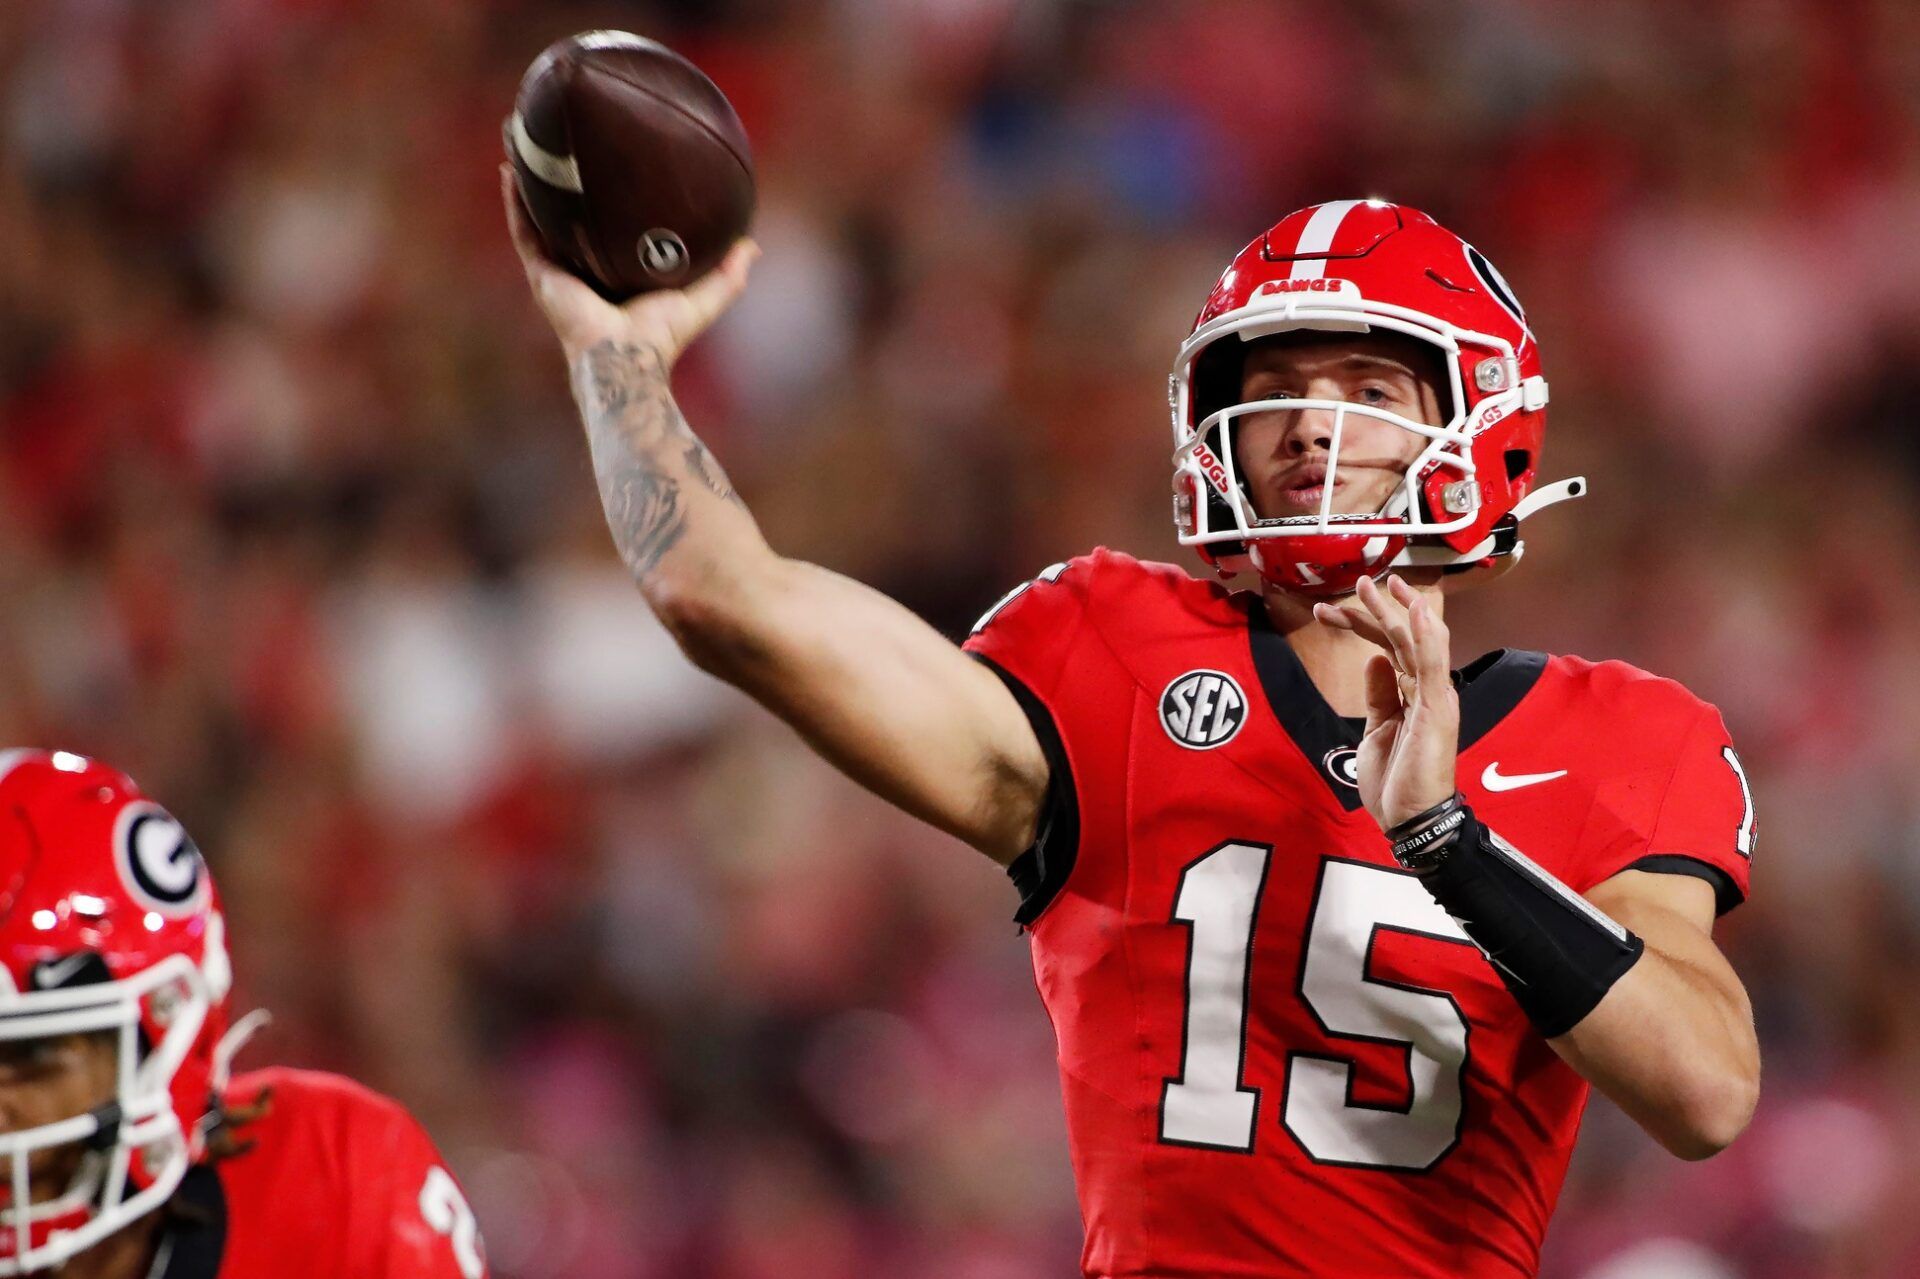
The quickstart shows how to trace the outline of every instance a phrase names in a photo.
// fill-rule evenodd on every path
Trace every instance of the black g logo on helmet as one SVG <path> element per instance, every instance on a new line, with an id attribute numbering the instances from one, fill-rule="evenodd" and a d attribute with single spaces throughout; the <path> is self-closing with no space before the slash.
<path id="1" fill-rule="evenodd" d="M 158 805 L 143 801 L 131 804 L 119 814 L 114 836 L 116 866 L 122 879 L 134 897 L 150 909 L 172 915 L 186 914 L 199 905 L 207 878 L 201 853 L 179 822 Z"/>
<path id="2" fill-rule="evenodd" d="M 1482 253 L 1471 245 L 1465 245 L 1465 254 L 1469 265 L 1481 285 L 1492 298 L 1515 319 L 1524 333 L 1531 338 L 1531 331 L 1523 309 L 1511 287 L 1504 277 Z"/>

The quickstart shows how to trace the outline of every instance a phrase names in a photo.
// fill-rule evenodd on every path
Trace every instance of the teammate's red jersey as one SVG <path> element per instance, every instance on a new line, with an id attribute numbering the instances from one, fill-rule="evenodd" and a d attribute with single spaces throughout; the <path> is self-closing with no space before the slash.
<path id="1" fill-rule="evenodd" d="M 428 1135 L 399 1104 L 337 1075 L 274 1068 L 237 1076 L 226 1095 L 243 1103 L 272 1088 L 268 1113 L 239 1130 L 245 1152 L 193 1169 L 169 1206 L 170 1219 L 154 1272 L 163 1279 L 483 1279 L 487 1272 L 473 1216 Z"/>
<path id="2" fill-rule="evenodd" d="M 1252 592 L 1233 594 L 1174 569 L 1102 551 L 1051 570 L 992 611 L 966 645 L 1006 677 L 1048 750 L 1055 781 L 1036 848 L 1015 865 L 1039 988 L 1055 1026 L 1073 1160 L 1086 1229 L 1085 1274 L 1185 1279 L 1310 1275 L 1471 1277 L 1533 1275 L 1588 1090 L 1533 1029 L 1485 959 L 1412 876 L 1398 869 L 1353 783 L 1358 726 L 1329 709 Z M 1745 783 L 1718 713 L 1676 684 L 1626 666 L 1503 649 L 1462 670 L 1459 785 L 1482 821 L 1578 891 L 1629 868 L 1700 875 L 1714 885 L 1723 911 L 1745 896 L 1753 827 Z"/>

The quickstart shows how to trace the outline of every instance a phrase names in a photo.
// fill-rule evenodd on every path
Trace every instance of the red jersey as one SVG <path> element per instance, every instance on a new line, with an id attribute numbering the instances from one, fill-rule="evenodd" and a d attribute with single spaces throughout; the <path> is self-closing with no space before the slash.
<path id="1" fill-rule="evenodd" d="M 1054 779 L 1036 847 L 1014 865 L 1038 985 L 1055 1027 L 1073 1164 L 1087 1235 L 1082 1264 L 1086 1276 L 1220 1279 L 1302 1275 L 1507 1277 L 1533 1274 L 1589 1089 L 1533 1029 L 1486 960 L 1414 877 L 1398 869 L 1354 785 L 1359 726 L 1331 711 L 1252 592 L 1234 594 L 1175 569 L 1104 550 L 1053 568 L 990 611 L 965 646 L 1000 672 L 1034 724 Z M 1718 713 L 1677 684 L 1626 666 L 1502 649 L 1461 670 L 1459 785 L 1481 821 L 1580 892 L 1628 868 L 1702 876 L 1727 910 L 1746 895 L 1753 829 L 1745 781 Z"/>
<path id="2" fill-rule="evenodd" d="M 245 1103 L 270 1086 L 273 1098 L 268 1113 L 239 1130 L 246 1151 L 191 1170 L 169 1206 L 178 1206 L 162 1239 L 154 1273 L 164 1279 L 484 1279 L 487 1269 L 473 1215 L 426 1132 L 399 1104 L 341 1076 L 273 1067 L 235 1077 L 228 1098 Z"/>

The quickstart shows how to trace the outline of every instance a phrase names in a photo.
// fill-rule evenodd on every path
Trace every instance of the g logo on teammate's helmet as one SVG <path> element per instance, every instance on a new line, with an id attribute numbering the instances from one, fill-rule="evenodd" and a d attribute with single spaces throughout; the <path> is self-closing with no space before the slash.
<path id="1" fill-rule="evenodd" d="M 1202 669 L 1186 673 L 1169 684 L 1160 700 L 1159 712 L 1163 727 L 1175 742 L 1190 749 L 1207 750 L 1223 745 L 1234 737 L 1246 721 L 1247 699 L 1237 682 L 1225 672 Z"/>
<path id="2" fill-rule="evenodd" d="M 116 864 L 126 885 L 144 905 L 165 914 L 183 913 L 196 906 L 206 880 L 201 854 L 180 823 L 156 803 L 139 802 L 128 805 L 117 818 L 114 840 Z"/>

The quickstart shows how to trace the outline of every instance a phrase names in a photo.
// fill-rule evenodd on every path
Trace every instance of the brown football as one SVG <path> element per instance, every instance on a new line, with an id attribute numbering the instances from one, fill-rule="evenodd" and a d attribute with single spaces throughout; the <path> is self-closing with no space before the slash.
<path id="1" fill-rule="evenodd" d="M 607 297 L 618 301 L 649 290 L 684 286 L 714 267 L 748 227 L 756 200 L 748 141 L 733 107 L 711 80 L 689 61 L 656 42 L 623 32 L 593 30 L 551 44 L 531 65 L 522 80 L 504 138 L 523 202 L 551 255 Z"/>

